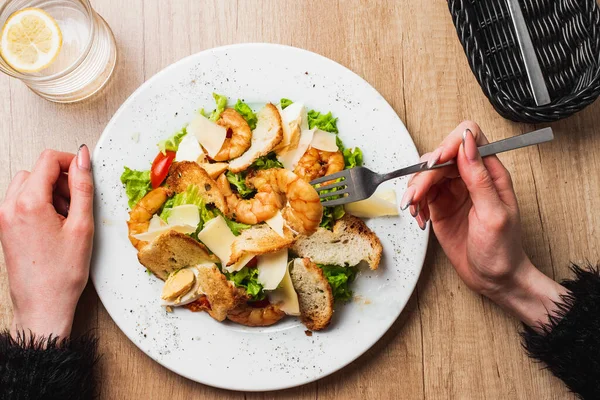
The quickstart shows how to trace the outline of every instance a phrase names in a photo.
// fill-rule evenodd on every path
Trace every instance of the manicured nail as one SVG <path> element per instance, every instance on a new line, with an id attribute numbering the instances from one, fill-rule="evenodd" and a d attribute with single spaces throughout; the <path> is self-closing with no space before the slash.
<path id="1" fill-rule="evenodd" d="M 420 209 L 420 204 L 415 205 L 417 206 L 411 205 L 411 208 L 410 206 L 409 211 L 411 215 L 412 216 L 416 218 L 419 213 Z"/>
<path id="2" fill-rule="evenodd" d="M 409 186 L 411 187 L 408 187 L 401 200 L 401 204 L 400 207 L 402 211 L 406 210 L 412 203 L 416 190 L 413 186 Z"/>
<path id="3" fill-rule="evenodd" d="M 78 168 L 87 171 L 89 171 L 91 168 L 90 156 L 88 147 L 84 144 L 82 144 L 79 148 L 77 154 L 77 164 Z"/>
<path id="4" fill-rule="evenodd" d="M 479 153 L 475 139 L 470 129 L 466 128 L 463 134 L 463 146 L 465 153 L 466 158 L 471 162 L 476 161 L 479 157 Z"/>
<path id="5" fill-rule="evenodd" d="M 432 153 L 427 164 L 427 167 L 430 168 L 434 166 L 439 160 L 442 154 L 442 148 L 438 148 Z"/>
<path id="6" fill-rule="evenodd" d="M 425 230 L 427 222 L 427 221 L 424 220 L 423 217 L 419 214 L 416 218 L 417 223 L 419 227 L 421 230 Z"/>

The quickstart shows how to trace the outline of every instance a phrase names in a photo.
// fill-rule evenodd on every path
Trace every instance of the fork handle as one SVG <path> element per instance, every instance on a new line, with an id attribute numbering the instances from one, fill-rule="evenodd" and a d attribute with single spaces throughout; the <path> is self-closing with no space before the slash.
<path id="1" fill-rule="evenodd" d="M 539 144 L 553 140 L 554 136 L 551 128 L 547 127 L 542 129 L 498 141 L 478 147 L 479 153 L 481 157 L 485 157 L 516 149 Z M 427 162 L 424 162 L 407 167 L 384 174 L 380 175 L 380 179 L 378 184 L 388 180 L 415 173 L 430 170 L 441 168 L 455 164 L 454 160 L 441 164 L 437 164 L 428 169 Z"/>

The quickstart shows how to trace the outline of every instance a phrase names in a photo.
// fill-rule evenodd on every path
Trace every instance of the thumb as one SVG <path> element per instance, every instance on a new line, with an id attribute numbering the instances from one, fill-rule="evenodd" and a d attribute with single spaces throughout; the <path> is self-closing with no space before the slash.
<path id="1" fill-rule="evenodd" d="M 86 145 L 81 145 L 76 156 L 71 163 L 68 175 L 68 181 L 71 200 L 67 222 L 78 226 L 93 227 L 93 198 L 94 194 L 93 179 L 91 171 L 91 162 L 89 150 Z"/>
<path id="2" fill-rule="evenodd" d="M 475 139 L 471 131 L 467 127 L 463 134 L 463 143 L 460 148 L 457 158 L 458 169 L 461 177 L 465 184 L 477 213 L 492 215 L 487 213 L 493 213 L 502 204 L 492 178 L 487 169 L 479 153 Z"/>

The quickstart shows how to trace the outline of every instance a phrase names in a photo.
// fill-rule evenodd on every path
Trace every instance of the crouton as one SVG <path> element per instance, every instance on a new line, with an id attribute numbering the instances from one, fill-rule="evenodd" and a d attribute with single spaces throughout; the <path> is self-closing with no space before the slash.
<path id="1" fill-rule="evenodd" d="M 200 188 L 200 192 L 206 204 L 213 204 L 222 212 L 227 215 L 228 211 L 224 196 L 218 188 L 216 183 L 202 167 L 196 162 L 185 161 L 173 163 L 171 167 L 165 184 L 171 189 L 178 193 L 185 192 L 190 185 L 196 185 Z"/>
<path id="2" fill-rule="evenodd" d="M 239 157 L 232 160 L 229 164 L 229 170 L 235 173 L 245 170 L 258 158 L 266 155 L 274 149 L 281 141 L 283 137 L 281 117 L 277 109 L 274 105 L 269 103 L 262 109 L 258 112 L 257 116 L 258 120 L 256 128 L 252 131 L 252 139 L 250 148 L 243 154 Z"/>
<path id="3" fill-rule="evenodd" d="M 216 256 L 210 254 L 206 247 L 192 238 L 184 234 L 170 230 L 160 235 L 139 250 L 138 255 L 139 262 L 160 279 L 166 280 L 170 273 L 182 268 L 196 265 L 208 262 L 220 262 Z"/>
<path id="4" fill-rule="evenodd" d="M 369 265 L 370 269 L 374 270 L 378 268 L 383 250 L 380 240 L 366 225 L 362 220 L 356 217 L 347 214 L 335 223 L 332 231 L 320 227 L 312 236 L 301 236 L 297 239 L 292 247 L 292 251 L 301 257 L 308 257 L 314 262 L 320 264 L 338 265 L 342 266 L 347 265 L 354 266 L 365 260 Z"/>
<path id="5" fill-rule="evenodd" d="M 294 287 L 298 295 L 302 323 L 309 329 L 316 331 L 326 328 L 329 324 L 333 315 L 334 299 L 331 287 L 321 268 L 312 262 L 307 258 L 297 258 L 291 263 L 290 270 L 290 276 Z"/>

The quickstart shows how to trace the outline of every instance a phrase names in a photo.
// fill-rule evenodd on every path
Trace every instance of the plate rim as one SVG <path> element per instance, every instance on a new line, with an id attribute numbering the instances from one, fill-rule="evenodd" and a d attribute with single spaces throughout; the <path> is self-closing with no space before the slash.
<path id="1" fill-rule="evenodd" d="M 330 370 L 305 379 L 300 383 L 273 385 L 267 388 L 262 388 L 251 387 L 234 389 L 210 382 L 189 374 L 184 370 L 175 369 L 162 363 L 158 358 L 145 351 L 116 321 L 112 312 L 104 304 L 103 297 L 97 289 L 95 275 L 92 271 L 95 264 L 93 256 L 91 264 L 90 277 L 100 301 L 112 320 L 122 333 L 146 356 L 150 358 L 164 368 L 189 380 L 205 385 L 226 390 L 240 392 L 268 392 L 293 388 L 303 386 L 327 377 L 346 367 L 361 357 L 380 341 L 398 319 L 413 295 L 422 273 L 429 245 L 430 225 L 428 224 L 424 231 L 425 242 L 421 255 L 414 257 L 419 266 L 415 272 L 416 278 L 407 288 L 410 294 L 399 308 L 398 314 L 387 324 L 365 350 L 346 360 Z M 119 107 L 106 125 L 97 141 L 92 154 L 92 160 L 97 157 L 115 122 L 136 98 L 144 90 L 173 69 L 189 60 L 207 53 L 232 50 L 242 47 L 269 47 L 275 49 L 283 49 L 287 51 L 295 51 L 306 54 L 311 57 L 316 57 L 333 64 L 353 74 L 380 96 L 388 110 L 393 112 L 408 134 L 410 139 L 409 147 L 419 156 L 419 152 L 404 122 L 382 94 L 360 75 L 349 68 L 329 58 L 318 53 L 301 48 L 277 43 L 259 42 L 249 42 L 224 45 L 205 49 L 177 60 L 157 72 L 137 87 Z M 97 201 L 94 201 L 94 214 L 96 214 L 97 207 Z"/>

